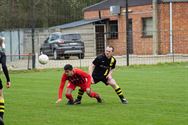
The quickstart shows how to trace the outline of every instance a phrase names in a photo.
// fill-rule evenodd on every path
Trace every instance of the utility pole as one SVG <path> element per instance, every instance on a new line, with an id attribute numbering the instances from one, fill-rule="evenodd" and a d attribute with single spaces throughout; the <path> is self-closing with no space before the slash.
<path id="1" fill-rule="evenodd" d="M 154 0 L 152 1 L 153 5 L 153 55 L 158 55 L 159 51 L 158 52 L 159 47 L 157 46 L 159 46 L 158 39 L 158 10 L 157 6 L 158 6 L 157 0 Z"/>
<path id="2" fill-rule="evenodd" d="M 173 26 L 172 23 L 173 25 L 173 20 L 172 15 L 173 17 L 172 4 L 172 0 L 170 0 L 170 11 L 169 9 L 170 13 L 169 12 L 170 16 L 170 54 L 173 54 Z"/>
<path id="3" fill-rule="evenodd" d="M 127 66 L 129 66 L 129 35 L 128 30 L 129 30 L 128 26 L 129 22 L 128 17 L 128 0 L 126 0 L 126 38 L 127 36 L 126 40 L 127 52 L 126 56 L 127 54 Z"/>
<path id="4" fill-rule="evenodd" d="M 35 38 L 34 34 L 35 36 L 35 5 L 34 0 L 31 0 L 32 4 L 31 3 L 32 9 L 32 17 L 31 15 L 32 19 L 32 30 L 31 28 L 32 32 L 31 31 L 32 35 L 32 69 L 33 69 L 37 68 L 35 66 L 35 49 L 34 42 L 35 44 L 34 38 Z"/>

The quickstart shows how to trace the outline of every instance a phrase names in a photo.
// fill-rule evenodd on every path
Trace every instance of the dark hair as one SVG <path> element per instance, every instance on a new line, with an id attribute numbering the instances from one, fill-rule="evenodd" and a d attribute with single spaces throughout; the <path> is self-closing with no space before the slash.
<path id="1" fill-rule="evenodd" d="M 74 67 L 70 64 L 66 64 L 64 67 L 64 70 L 72 70 L 73 68 Z"/>
<path id="2" fill-rule="evenodd" d="M 107 47 L 112 48 L 112 52 L 114 52 L 114 47 L 112 46 L 107 46 L 106 49 Z"/>

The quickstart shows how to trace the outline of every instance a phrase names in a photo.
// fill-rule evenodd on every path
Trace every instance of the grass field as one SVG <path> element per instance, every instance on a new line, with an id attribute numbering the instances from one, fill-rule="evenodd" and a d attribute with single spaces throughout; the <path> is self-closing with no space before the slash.
<path id="1" fill-rule="evenodd" d="M 100 83 L 96 85 L 92 85 L 93 90 L 101 94 L 104 101 L 102 104 L 98 104 L 95 99 L 91 99 L 85 94 L 81 105 L 76 105 L 72 106 L 66 105 L 67 100 L 64 96 L 63 101 L 57 108 L 55 102 L 57 98 L 57 93 L 62 72 L 60 69 L 57 69 L 34 71 L 11 72 L 12 88 L 8 89 L 4 88 L 4 93 L 6 104 L 6 110 L 4 118 L 6 125 L 187 125 L 188 123 L 188 63 L 176 63 L 174 64 L 162 64 L 150 66 L 132 66 L 128 68 L 126 67 L 117 67 L 117 68 L 113 75 L 127 97 L 129 103 L 127 106 L 120 103 L 119 99 L 111 87 Z M 77 94 L 77 89 L 73 94 L 75 98 Z M 5 81 L 4 77 L 1 72 L 1 78 Z"/>

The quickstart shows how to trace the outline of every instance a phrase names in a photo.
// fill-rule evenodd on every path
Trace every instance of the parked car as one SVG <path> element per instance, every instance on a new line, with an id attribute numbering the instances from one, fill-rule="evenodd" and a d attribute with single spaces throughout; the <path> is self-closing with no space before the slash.
<path id="1" fill-rule="evenodd" d="M 85 49 L 84 42 L 81 41 L 81 35 L 77 33 L 68 34 L 64 34 L 60 32 L 54 32 L 56 33 L 52 33 L 44 42 L 41 46 L 40 51 L 40 52 L 49 56 L 53 56 L 54 59 L 58 59 L 63 56 L 64 56 L 65 59 L 69 59 L 71 55 L 72 56 L 76 56 L 80 59 L 83 59 L 84 57 Z"/>

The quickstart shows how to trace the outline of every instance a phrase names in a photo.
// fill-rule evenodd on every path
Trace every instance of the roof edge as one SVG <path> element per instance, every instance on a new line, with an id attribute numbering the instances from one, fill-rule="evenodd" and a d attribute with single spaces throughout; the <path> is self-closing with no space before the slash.
<path id="1" fill-rule="evenodd" d="M 188 0 L 160 0 L 165 3 L 170 2 L 188 2 Z"/>
<path id="2" fill-rule="evenodd" d="M 61 25 L 51 27 L 50 29 L 58 28 L 63 29 L 65 29 L 75 27 L 86 25 L 92 23 L 99 21 L 105 20 L 109 18 L 103 18 L 99 19 L 101 18 L 97 18 L 95 19 L 89 19 L 87 20 L 85 19 L 72 22 Z"/>
<path id="3" fill-rule="evenodd" d="M 109 0 L 106 0 L 102 1 L 98 3 L 91 5 L 82 9 L 82 11 L 86 11 L 85 10 L 92 7 L 103 3 L 108 1 Z"/>

